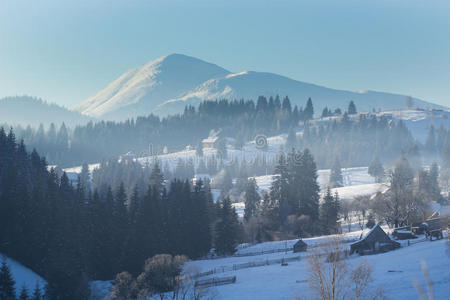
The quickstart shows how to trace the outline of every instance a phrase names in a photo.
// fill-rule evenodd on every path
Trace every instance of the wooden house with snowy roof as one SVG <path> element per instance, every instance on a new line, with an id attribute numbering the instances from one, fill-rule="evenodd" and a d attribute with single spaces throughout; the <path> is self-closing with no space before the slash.
<path id="1" fill-rule="evenodd" d="M 400 243 L 392 240 L 390 238 L 378 223 L 362 238 L 362 239 L 356 242 L 351 244 L 350 249 L 350 254 L 357 253 L 361 255 L 370 254 L 374 254 L 378 253 L 385 252 L 396 249 L 400 247 Z"/>

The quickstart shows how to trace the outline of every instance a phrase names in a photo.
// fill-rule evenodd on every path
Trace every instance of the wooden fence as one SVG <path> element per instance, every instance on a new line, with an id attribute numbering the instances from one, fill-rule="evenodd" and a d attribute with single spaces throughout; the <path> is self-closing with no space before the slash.
<path id="1" fill-rule="evenodd" d="M 222 273 L 232 271 L 234 271 L 247 268 L 257 267 L 269 265 L 286 263 L 294 261 L 299 261 L 301 258 L 301 256 L 294 256 L 296 257 L 285 258 L 273 259 L 269 259 L 238 264 L 234 264 L 231 266 L 220 266 L 208 271 L 195 274 L 195 278 L 203 277 L 218 273 Z"/>
<path id="2" fill-rule="evenodd" d="M 195 283 L 195 287 L 208 287 L 222 285 L 235 283 L 236 281 L 236 276 L 230 276 L 228 277 L 216 277 L 200 280 L 196 281 Z"/>

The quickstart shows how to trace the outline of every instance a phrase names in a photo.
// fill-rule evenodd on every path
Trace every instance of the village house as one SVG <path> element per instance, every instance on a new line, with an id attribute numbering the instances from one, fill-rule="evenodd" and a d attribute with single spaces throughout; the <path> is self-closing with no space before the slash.
<path id="1" fill-rule="evenodd" d="M 307 250 L 307 244 L 301 239 L 300 239 L 294 244 L 293 248 L 293 252 L 295 253 L 299 252 L 303 252 Z"/>
<path id="2" fill-rule="evenodd" d="M 374 254 L 378 253 L 385 252 L 396 249 L 400 247 L 400 243 L 392 240 L 390 238 L 378 223 L 362 238 L 362 239 L 350 245 L 350 254 L 353 254 L 355 252 L 361 255 L 370 254 Z"/>

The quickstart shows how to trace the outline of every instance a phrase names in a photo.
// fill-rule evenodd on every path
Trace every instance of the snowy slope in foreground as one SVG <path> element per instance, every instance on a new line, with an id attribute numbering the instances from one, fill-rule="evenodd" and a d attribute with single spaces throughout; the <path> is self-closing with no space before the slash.
<path id="1" fill-rule="evenodd" d="M 10 258 L 6 257 L 6 261 L 10 268 L 14 279 L 16 283 L 15 285 L 16 291 L 20 291 L 24 284 L 27 288 L 29 293 L 35 289 L 37 282 L 39 285 L 42 289 L 46 286 L 46 281 L 41 277 L 35 273 L 31 270 L 25 267 L 18 262 Z M 4 256 L 0 253 L 0 260 L 2 260 Z"/>
<path id="2" fill-rule="evenodd" d="M 373 281 L 372 286 L 376 288 L 381 287 L 385 292 L 387 299 L 417 299 L 418 295 L 413 285 L 413 280 L 418 280 L 424 287 L 425 281 L 421 268 L 421 262 L 426 261 L 434 287 L 435 299 L 448 299 L 450 282 L 450 259 L 448 255 L 448 246 L 446 240 L 433 242 L 423 242 L 407 247 L 403 247 L 397 250 L 381 254 L 365 256 L 352 256 L 347 262 L 354 266 L 365 260 L 373 267 Z M 225 285 L 209 289 L 209 293 L 215 299 L 294 299 L 298 297 L 310 300 L 308 278 L 308 264 L 306 258 L 296 262 L 290 262 L 288 266 L 274 265 L 244 269 L 219 274 L 215 276 L 230 276 L 235 275 L 237 279 L 235 284 Z M 212 260 L 217 266 L 230 264 L 234 258 Z M 258 259 L 271 259 L 272 255 L 262 255 L 258 257 L 245 257 L 249 262 Z M 201 268 L 207 261 L 191 262 Z M 213 265 L 209 264 L 206 269 Z M 284 254 L 276 254 L 279 256 Z"/>

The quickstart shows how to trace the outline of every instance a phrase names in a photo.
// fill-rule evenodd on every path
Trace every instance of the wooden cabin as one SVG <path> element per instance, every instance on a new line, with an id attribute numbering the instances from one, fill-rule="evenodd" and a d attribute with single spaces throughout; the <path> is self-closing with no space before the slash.
<path id="1" fill-rule="evenodd" d="M 385 252 L 396 249 L 400 247 L 400 243 L 391 240 L 387 233 L 381 228 L 379 224 L 376 224 L 362 239 L 352 244 L 350 248 L 350 254 L 353 254 L 355 252 L 361 255 L 369 254 L 373 254 Z"/>
<path id="2" fill-rule="evenodd" d="M 299 252 L 303 252 L 307 250 L 307 244 L 301 239 L 299 240 L 294 244 L 293 248 L 293 252 L 295 253 Z"/>

